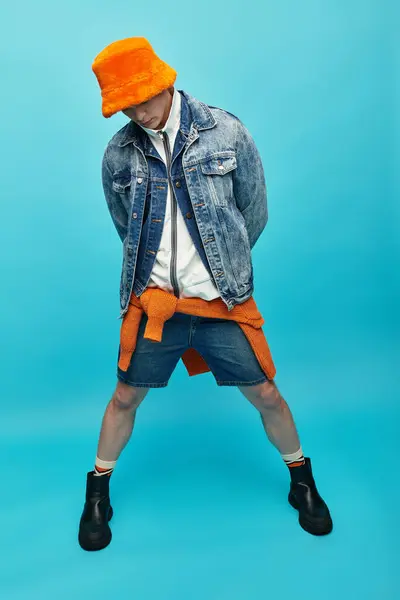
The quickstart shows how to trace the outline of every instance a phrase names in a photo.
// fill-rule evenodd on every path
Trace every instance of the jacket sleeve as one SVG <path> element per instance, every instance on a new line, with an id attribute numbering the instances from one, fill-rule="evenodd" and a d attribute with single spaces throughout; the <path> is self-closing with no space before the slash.
<path id="1" fill-rule="evenodd" d="M 107 158 L 107 148 L 103 155 L 102 166 L 102 181 L 103 189 L 109 212 L 113 221 L 115 227 L 122 242 L 126 237 L 127 233 L 128 215 L 126 210 L 122 203 L 118 193 L 112 188 L 112 173 Z"/>
<path id="2" fill-rule="evenodd" d="M 267 198 L 267 194 L 264 170 L 259 152 L 251 135 L 241 121 L 237 120 L 236 139 L 236 147 L 237 167 L 233 172 L 233 179 L 234 193 L 237 206 L 244 218 L 249 238 L 251 248 L 253 248 L 260 235 L 264 229 L 268 221 Z"/>

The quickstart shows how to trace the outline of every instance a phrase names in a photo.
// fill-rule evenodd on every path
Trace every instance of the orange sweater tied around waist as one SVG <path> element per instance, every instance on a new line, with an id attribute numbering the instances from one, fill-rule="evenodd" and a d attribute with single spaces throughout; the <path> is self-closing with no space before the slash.
<path id="1" fill-rule="evenodd" d="M 138 297 L 132 292 L 128 309 L 121 324 L 120 337 L 120 355 L 118 365 L 122 371 L 127 371 L 136 346 L 138 329 L 144 312 L 148 315 L 148 319 L 144 333 L 144 338 L 158 342 L 162 341 L 163 327 L 165 322 L 177 312 L 209 318 L 217 318 L 236 321 L 246 336 L 261 367 L 268 379 L 272 380 L 276 372 L 269 347 L 262 328 L 264 320 L 252 296 L 244 303 L 235 305 L 230 312 L 220 297 L 208 301 L 201 298 L 185 298 L 179 299 L 174 295 L 160 288 L 148 288 Z M 206 362 L 197 350 L 193 348 L 188 348 L 181 357 L 190 377 L 196 375 L 210 371 Z"/>

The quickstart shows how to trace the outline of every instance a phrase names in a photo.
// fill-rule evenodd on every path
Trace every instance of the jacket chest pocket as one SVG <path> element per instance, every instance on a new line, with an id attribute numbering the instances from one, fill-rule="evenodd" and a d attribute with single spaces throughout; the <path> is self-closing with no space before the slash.
<path id="1" fill-rule="evenodd" d="M 118 172 L 113 175 L 112 184 L 112 188 L 118 193 L 126 193 L 131 187 L 132 179 L 132 175 L 128 170 L 123 172 Z"/>
<path id="2" fill-rule="evenodd" d="M 129 215 L 131 211 L 133 204 L 139 205 L 139 204 L 146 193 L 147 183 L 147 179 L 146 175 L 139 173 L 135 174 L 127 170 L 117 172 L 113 175 L 112 188 L 117 194 Z"/>
<path id="3" fill-rule="evenodd" d="M 131 205 L 132 178 L 131 174 L 128 170 L 123 172 L 118 172 L 113 175 L 112 184 L 112 188 L 117 194 L 129 215 L 129 209 Z"/>
<path id="4" fill-rule="evenodd" d="M 237 167 L 237 162 L 236 155 L 232 153 L 228 155 L 224 154 L 214 156 L 208 159 L 203 160 L 200 164 L 201 171 L 205 178 L 211 196 L 214 202 L 218 206 L 227 206 L 228 202 L 233 200 L 233 175 L 234 171 Z"/>

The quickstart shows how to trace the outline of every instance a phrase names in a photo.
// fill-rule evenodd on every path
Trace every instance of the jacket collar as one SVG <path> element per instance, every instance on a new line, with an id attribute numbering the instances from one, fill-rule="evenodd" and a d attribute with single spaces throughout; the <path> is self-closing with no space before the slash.
<path id="1" fill-rule="evenodd" d="M 195 129 L 200 130 L 212 129 L 217 123 L 209 107 L 189 94 L 182 90 L 177 90 L 181 95 L 181 117 L 180 130 L 186 137 L 193 138 L 196 134 Z M 118 146 L 122 147 L 132 142 L 136 145 L 142 146 L 144 130 L 131 120 L 121 131 L 122 139 L 118 142 Z"/>

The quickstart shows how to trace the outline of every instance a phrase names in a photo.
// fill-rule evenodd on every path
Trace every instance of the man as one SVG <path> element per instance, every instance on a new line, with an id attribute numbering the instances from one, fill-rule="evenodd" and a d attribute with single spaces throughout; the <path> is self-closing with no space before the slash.
<path id="1" fill-rule="evenodd" d="M 104 153 L 102 165 L 102 179 L 105 196 L 112 220 L 123 244 L 123 261 L 120 289 L 122 325 L 116 388 L 105 412 L 99 439 L 94 470 L 87 473 L 86 500 L 79 526 L 79 544 L 86 550 L 99 550 L 111 542 L 109 481 L 118 458 L 131 436 L 137 408 L 151 388 L 165 387 L 179 359 L 183 359 L 191 376 L 211 369 L 218 385 L 235 385 L 259 411 L 266 434 L 288 466 L 291 480 L 289 501 L 299 512 L 300 526 L 316 536 L 332 531 L 332 520 L 327 506 L 318 493 L 312 473 L 310 459 L 304 457 L 291 412 L 273 380 L 275 370 L 261 326 L 263 322 L 253 300 L 253 271 L 250 252 L 267 223 L 266 186 L 261 158 L 250 134 L 238 118 L 224 110 L 204 104 L 184 91 L 174 89 L 176 71 L 160 59 L 145 38 L 129 38 L 109 44 L 96 58 L 92 66 L 101 88 L 103 117 L 108 118 L 120 110 L 131 120 L 111 138 Z"/>

